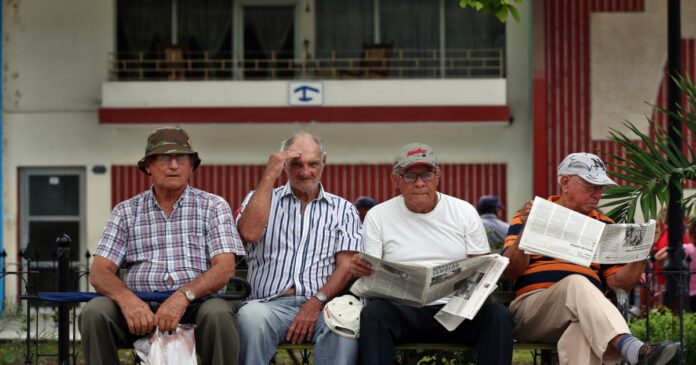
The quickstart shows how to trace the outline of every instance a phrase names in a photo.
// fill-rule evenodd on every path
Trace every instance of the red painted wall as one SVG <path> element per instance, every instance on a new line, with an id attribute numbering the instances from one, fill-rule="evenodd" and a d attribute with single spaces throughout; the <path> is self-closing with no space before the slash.
<path id="1" fill-rule="evenodd" d="M 361 195 L 368 195 L 380 201 L 387 200 L 397 194 L 389 178 L 391 173 L 391 165 L 384 164 L 376 165 L 327 165 L 321 182 L 326 190 L 352 201 Z M 481 195 L 494 194 L 500 196 L 504 203 L 506 199 L 506 166 L 502 164 L 441 164 L 442 176 L 440 182 L 440 191 L 461 198 L 474 204 Z M 265 165 L 203 165 L 193 173 L 191 180 L 192 186 L 220 195 L 228 201 L 233 210 L 239 207 L 244 197 L 256 184 L 262 175 Z M 143 191 L 149 187 L 150 179 L 135 166 L 127 165 L 113 165 L 112 170 L 112 206 Z M 278 185 L 286 182 L 279 179 Z"/>

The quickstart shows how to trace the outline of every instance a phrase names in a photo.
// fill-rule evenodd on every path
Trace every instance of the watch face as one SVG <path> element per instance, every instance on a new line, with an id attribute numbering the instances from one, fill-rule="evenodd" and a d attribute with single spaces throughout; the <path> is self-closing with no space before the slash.
<path id="1" fill-rule="evenodd" d="M 185 292 L 185 294 L 188 300 L 192 302 L 193 301 L 195 300 L 195 294 L 191 291 L 189 290 Z"/>
<path id="2" fill-rule="evenodd" d="M 325 304 L 328 300 L 328 299 L 327 295 L 321 292 L 317 292 L 315 296 L 318 299 L 323 303 Z"/>

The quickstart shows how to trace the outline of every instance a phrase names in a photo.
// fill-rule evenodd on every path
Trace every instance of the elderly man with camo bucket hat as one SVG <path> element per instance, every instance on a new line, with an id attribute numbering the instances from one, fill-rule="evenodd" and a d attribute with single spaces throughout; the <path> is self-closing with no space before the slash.
<path id="1" fill-rule="evenodd" d="M 98 245 L 90 275 L 91 283 L 102 296 L 94 299 L 85 306 L 80 317 L 80 329 L 84 354 L 87 364 L 119 364 L 117 348 L 132 346 L 134 341 L 158 328 L 162 331 L 175 330 L 180 323 L 195 324 L 196 349 L 204 364 L 236 364 L 239 351 L 239 333 L 236 311 L 237 304 L 219 299 L 197 300 L 214 292 L 223 292 L 228 279 L 234 275 L 235 255 L 243 255 L 244 251 L 237 230 L 231 219 L 231 209 L 223 198 L 188 186 L 189 178 L 201 161 L 191 144 L 188 134 L 181 128 L 160 128 L 148 136 L 144 157 L 138 161 L 139 168 L 151 177 L 151 188 L 117 205 L 113 210 Z M 147 292 L 162 291 L 175 291 L 166 301 L 157 306 L 145 302 L 135 295 L 137 291 Z M 116 274 L 120 268 L 128 268 L 127 274 L 122 281 Z"/>

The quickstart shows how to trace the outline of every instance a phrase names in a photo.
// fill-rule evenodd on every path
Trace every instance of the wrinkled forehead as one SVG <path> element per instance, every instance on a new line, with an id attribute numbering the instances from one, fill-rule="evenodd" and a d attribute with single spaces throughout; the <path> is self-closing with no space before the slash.
<path id="1" fill-rule="evenodd" d="M 298 160 L 302 162 L 309 162 L 318 160 L 321 161 L 322 159 L 320 146 L 316 143 L 313 139 L 304 137 L 300 137 L 295 140 L 289 147 L 288 145 L 288 150 L 298 151 L 302 153 L 301 157 L 292 160 Z"/>
<path id="2" fill-rule="evenodd" d="M 421 173 L 429 171 L 436 172 L 437 168 L 433 167 L 433 166 L 426 163 L 417 163 L 413 165 L 401 170 L 399 174 L 414 173 Z"/>

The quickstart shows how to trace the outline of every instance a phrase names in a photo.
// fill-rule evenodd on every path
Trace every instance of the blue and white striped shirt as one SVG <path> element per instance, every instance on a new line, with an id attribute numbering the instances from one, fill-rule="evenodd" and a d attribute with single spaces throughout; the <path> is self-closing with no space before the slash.
<path id="1" fill-rule="evenodd" d="M 249 280 L 252 290 L 249 300 L 268 299 L 277 297 L 293 286 L 297 296 L 312 296 L 324 285 L 335 270 L 336 265 L 335 254 L 341 251 L 363 251 L 361 224 L 357 211 L 351 203 L 341 197 L 325 192 L 321 186 L 318 197 L 307 205 L 303 216 L 301 201 L 293 195 L 289 184 L 272 190 L 270 214 L 263 236 L 257 244 L 248 244 L 248 254 Z M 242 204 L 242 212 L 237 218 L 237 222 L 255 192 L 251 191 Z"/>

